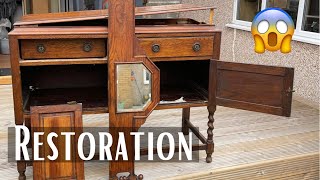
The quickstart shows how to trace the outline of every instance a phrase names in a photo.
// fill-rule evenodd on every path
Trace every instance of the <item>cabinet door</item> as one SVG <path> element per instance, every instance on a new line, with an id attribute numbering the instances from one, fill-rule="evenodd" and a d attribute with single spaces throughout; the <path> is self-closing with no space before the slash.
<path id="1" fill-rule="evenodd" d="M 290 116 L 291 112 L 292 95 L 294 70 L 293 68 L 277 67 L 259 65 L 245 64 L 238 63 L 217 61 L 216 65 L 217 67 L 217 105 L 219 105 L 234 108 L 284 116 Z"/>
<path id="2" fill-rule="evenodd" d="M 43 106 L 31 107 L 31 126 L 33 132 L 44 132 L 44 136 L 40 136 L 40 142 L 44 142 L 42 146 L 40 146 L 39 151 L 40 157 L 44 157 L 46 159 L 43 161 L 33 161 L 33 171 L 34 179 L 40 180 L 45 179 L 84 179 L 84 165 L 82 161 L 77 154 L 77 142 L 79 135 L 82 131 L 82 107 L 79 103 L 75 105 L 65 105 L 47 106 Z M 54 161 L 50 161 L 47 157 L 48 155 L 52 155 L 52 151 L 47 142 L 47 135 L 51 132 L 55 132 L 58 136 L 57 138 L 53 137 L 53 142 L 57 148 L 59 154 L 57 159 Z M 70 161 L 65 161 L 65 149 L 66 145 L 65 136 L 61 136 L 61 132 L 74 132 L 77 134 L 75 136 L 71 136 L 70 150 Z"/>

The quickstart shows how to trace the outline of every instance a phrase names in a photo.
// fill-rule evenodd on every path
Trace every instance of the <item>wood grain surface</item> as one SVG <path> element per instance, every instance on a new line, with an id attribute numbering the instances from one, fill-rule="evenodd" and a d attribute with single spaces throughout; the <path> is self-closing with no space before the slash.
<path id="1" fill-rule="evenodd" d="M 214 35 L 210 36 L 212 37 L 201 37 L 171 38 L 143 38 L 139 39 L 140 43 L 140 44 L 145 51 L 148 56 L 148 57 L 152 58 L 165 57 L 191 57 L 208 56 L 212 56 L 213 50 L 213 43 Z M 153 52 L 152 47 L 157 44 L 160 48 L 159 52 Z M 200 50 L 199 51 L 195 51 L 194 52 L 193 47 L 197 42 L 200 46 Z"/>
<path id="2" fill-rule="evenodd" d="M 93 10 L 89 11 L 79 11 L 59 13 L 36 14 L 34 14 L 23 16 L 22 21 L 16 22 L 15 25 L 18 26 L 25 25 L 40 24 L 54 22 L 64 22 L 79 21 L 97 19 L 104 19 L 110 16 L 110 12 L 107 10 Z M 134 12 L 136 16 L 146 15 L 161 14 L 172 13 L 177 12 L 194 11 L 212 9 L 216 8 L 212 6 L 200 6 L 184 4 L 177 4 L 175 5 L 152 6 L 144 7 L 136 7 Z"/>
<path id="3" fill-rule="evenodd" d="M 52 179 L 73 179 L 84 180 L 84 163 L 77 154 L 76 150 L 78 146 L 78 139 L 82 130 L 82 107 L 80 103 L 75 105 L 35 106 L 31 107 L 31 128 L 33 132 L 44 132 L 46 137 L 49 133 L 54 132 L 58 134 L 57 139 L 54 139 L 53 142 L 56 146 L 59 153 L 58 157 L 55 161 L 51 161 L 46 157 L 52 154 L 51 150 L 45 140 L 40 136 L 40 142 L 44 142 L 42 147 L 40 147 L 39 153 L 40 157 L 44 157 L 46 159 L 43 161 L 33 161 L 33 177 L 35 180 Z M 65 138 L 61 136 L 61 132 L 75 132 L 75 136 L 71 138 L 70 147 L 70 151 L 71 161 L 65 160 L 66 144 Z"/>
<path id="4" fill-rule="evenodd" d="M 285 116 L 290 116 L 293 85 L 293 77 L 294 71 L 292 68 L 276 67 L 247 64 L 225 62 L 219 61 L 221 62 L 217 62 L 217 104 L 223 106 L 243 109 Z"/>
<path id="5" fill-rule="evenodd" d="M 21 59 L 46 59 L 69 58 L 89 58 L 106 57 L 106 39 L 61 39 L 55 40 L 51 39 L 47 39 L 37 40 L 32 39 L 28 40 L 20 40 L 21 46 Z M 38 52 L 38 46 L 42 45 L 45 49 L 44 52 Z M 87 47 L 91 48 L 85 51 L 85 46 L 89 46 Z"/>

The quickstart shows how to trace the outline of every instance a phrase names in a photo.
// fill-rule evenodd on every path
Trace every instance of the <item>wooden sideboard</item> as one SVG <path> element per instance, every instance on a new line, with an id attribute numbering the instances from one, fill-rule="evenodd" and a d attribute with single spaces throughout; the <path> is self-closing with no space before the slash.
<path id="1" fill-rule="evenodd" d="M 15 120 L 16 125 L 23 125 L 30 126 L 30 107 L 35 106 L 58 105 L 73 102 L 82 103 L 83 114 L 110 113 L 110 127 L 130 127 L 133 131 L 137 131 L 145 121 L 149 114 L 154 110 L 181 108 L 183 113 L 182 120 L 182 132 L 188 134 L 190 129 L 203 143 L 194 147 L 195 150 L 206 150 L 207 155 L 206 162 L 211 162 L 214 149 L 213 135 L 214 125 L 214 115 L 217 105 L 284 116 L 290 116 L 293 84 L 293 68 L 275 67 L 219 61 L 221 40 L 221 30 L 210 24 L 201 23 L 191 19 L 135 19 L 133 3 L 115 0 L 111 0 L 109 10 L 36 15 L 25 16 L 21 22 L 17 22 L 14 29 L 10 34 L 10 43 L 14 98 Z M 150 89 L 148 102 L 147 106 L 138 111 L 131 111 L 127 109 L 128 103 L 124 101 L 120 103 L 121 90 L 118 86 L 119 77 L 125 74 L 117 74 L 118 70 L 132 64 L 139 64 L 145 67 L 144 71 L 149 71 L 148 78 L 144 82 Z M 140 15 L 210 9 L 211 21 L 214 7 L 202 7 L 187 5 L 171 5 L 168 6 L 136 8 L 135 14 Z M 209 120 L 204 120 L 208 125 L 207 137 L 201 134 L 190 121 L 190 107 L 208 106 Z M 134 162 L 132 158 L 127 162 L 110 162 L 109 179 L 117 179 L 118 172 L 130 172 L 130 179 L 137 178 L 134 171 Z M 18 161 L 18 168 L 20 180 L 25 178 L 26 162 Z M 183 97 L 183 101 L 174 101 Z M 118 12 L 120 8 L 124 13 Z"/>

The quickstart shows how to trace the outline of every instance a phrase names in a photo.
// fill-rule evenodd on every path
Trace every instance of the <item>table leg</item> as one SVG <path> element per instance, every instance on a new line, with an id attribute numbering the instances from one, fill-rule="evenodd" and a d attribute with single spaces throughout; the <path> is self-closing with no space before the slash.
<path id="1" fill-rule="evenodd" d="M 182 111 L 182 131 L 184 135 L 189 135 L 189 130 L 188 123 L 186 122 L 190 121 L 190 108 L 183 108 Z"/>
<path id="2" fill-rule="evenodd" d="M 206 155 L 207 153 L 206 161 L 207 163 L 211 163 L 212 161 L 212 154 L 214 151 L 213 133 L 214 127 L 214 114 L 216 110 L 216 106 L 208 106 L 209 115 L 208 118 L 209 119 L 208 123 L 208 127 L 207 134 L 208 132 L 207 144 Z"/>
<path id="3" fill-rule="evenodd" d="M 124 176 L 119 177 L 119 179 L 116 175 L 110 176 L 110 178 L 108 179 L 113 180 L 143 180 L 143 176 L 142 174 L 138 175 L 138 176 L 134 174 L 130 174 L 128 177 Z"/>
<path id="4" fill-rule="evenodd" d="M 27 163 L 26 161 L 22 160 L 21 161 L 17 161 L 17 170 L 19 174 L 19 175 L 18 179 L 21 180 L 25 180 L 26 178 L 25 174 Z M 24 137 L 23 133 L 19 133 L 21 134 L 20 139 L 23 140 L 24 138 Z M 18 123 L 15 124 L 17 125 L 23 125 L 23 123 L 25 120 L 24 118 L 22 124 Z"/>
<path id="5" fill-rule="evenodd" d="M 19 178 L 17 179 L 21 180 L 25 180 L 26 178 L 25 174 L 26 168 L 26 162 L 24 161 L 17 161 L 17 169 L 19 174 Z"/>

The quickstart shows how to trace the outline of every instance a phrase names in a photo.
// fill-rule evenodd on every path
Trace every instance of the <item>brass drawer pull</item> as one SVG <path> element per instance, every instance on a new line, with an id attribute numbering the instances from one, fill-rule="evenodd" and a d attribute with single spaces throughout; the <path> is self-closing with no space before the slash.
<path id="1" fill-rule="evenodd" d="M 193 45 L 193 49 L 195 52 L 199 52 L 201 50 L 201 46 L 200 43 L 196 43 Z"/>
<path id="2" fill-rule="evenodd" d="M 92 46 L 91 43 L 86 42 L 85 44 L 84 42 L 83 50 L 86 52 L 90 52 L 92 50 Z"/>
<path id="3" fill-rule="evenodd" d="M 37 47 L 37 51 L 40 53 L 44 53 L 46 50 L 45 46 L 42 44 L 38 44 Z"/>
<path id="4" fill-rule="evenodd" d="M 159 52 L 160 50 L 160 45 L 158 44 L 154 44 L 152 47 L 152 51 L 155 53 Z"/>

